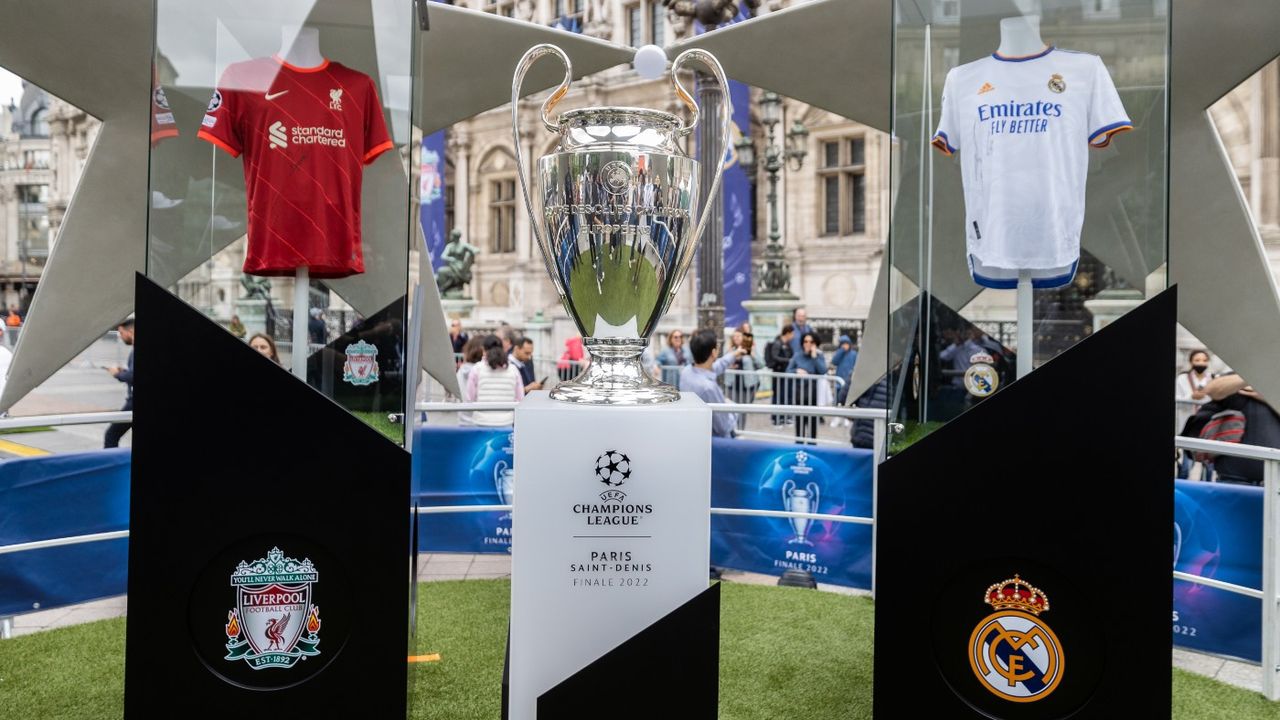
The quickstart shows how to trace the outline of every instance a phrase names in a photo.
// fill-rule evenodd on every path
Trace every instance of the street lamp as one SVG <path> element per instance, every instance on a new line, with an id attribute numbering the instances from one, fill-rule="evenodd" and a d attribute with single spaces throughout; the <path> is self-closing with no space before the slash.
<path id="1" fill-rule="evenodd" d="M 774 128 L 782 122 L 782 98 L 774 92 L 765 92 L 760 101 L 760 122 L 766 129 L 763 167 L 769 178 L 768 200 L 770 216 L 770 228 L 762 258 L 758 266 L 756 298 L 761 299 L 798 299 L 790 291 L 790 270 L 785 258 L 784 247 L 778 221 L 777 186 L 779 172 L 788 167 L 795 171 L 801 170 L 807 151 L 808 130 L 797 120 L 787 132 L 781 144 L 774 142 Z M 755 177 L 758 161 L 752 140 L 746 135 L 735 142 L 738 161 L 751 177 Z"/>

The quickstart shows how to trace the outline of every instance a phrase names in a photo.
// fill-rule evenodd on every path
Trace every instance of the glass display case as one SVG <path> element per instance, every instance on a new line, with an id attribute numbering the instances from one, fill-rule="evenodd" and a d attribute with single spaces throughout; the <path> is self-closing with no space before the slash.
<path id="1" fill-rule="evenodd" d="M 285 369 L 401 443 L 408 377 L 406 320 L 415 187 L 407 174 L 412 142 L 412 82 L 416 25 L 411 2 L 388 0 L 354 3 L 331 0 L 299 0 L 247 3 L 236 0 L 157 0 L 151 131 L 147 275 Z"/>
<path id="2" fill-rule="evenodd" d="M 1168 0 L 895 0 L 891 185 L 889 384 L 893 413 L 911 435 L 934 428 L 987 398 L 1142 302 L 1166 286 L 1168 141 L 1167 117 L 1170 10 Z"/>

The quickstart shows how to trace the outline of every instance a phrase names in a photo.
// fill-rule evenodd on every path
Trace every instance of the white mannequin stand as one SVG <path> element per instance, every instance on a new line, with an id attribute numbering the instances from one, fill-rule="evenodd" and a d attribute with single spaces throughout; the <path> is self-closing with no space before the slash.
<path id="1" fill-rule="evenodd" d="M 306 368 L 309 352 L 308 333 L 309 271 L 306 266 L 296 268 L 293 304 L 293 321 L 291 367 L 293 374 L 305 381 L 307 372 Z M 318 29 L 298 25 L 284 25 L 281 31 L 281 44 L 278 56 L 293 66 L 304 68 L 318 67 L 326 61 L 320 50 Z"/>
<path id="2" fill-rule="evenodd" d="M 1033 288 L 1030 272 L 1020 271 L 1018 280 L 1016 300 L 1017 314 L 1017 378 L 1023 378 L 1033 370 L 1034 345 Z M 1038 54 L 1047 48 L 1040 34 L 1040 18 L 1036 14 L 1002 19 L 1000 23 L 1001 42 L 996 53 L 1005 57 L 1023 57 Z"/>

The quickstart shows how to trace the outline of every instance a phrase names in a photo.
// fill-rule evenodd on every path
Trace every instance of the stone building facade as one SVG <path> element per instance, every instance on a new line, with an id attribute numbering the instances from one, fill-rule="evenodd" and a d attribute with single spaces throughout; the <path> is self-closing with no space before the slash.
<path id="1" fill-rule="evenodd" d="M 886 134 L 785 97 L 779 135 L 797 119 L 809 130 L 804 167 L 782 171 L 779 189 L 779 220 L 792 273 L 792 290 L 808 307 L 811 317 L 856 320 L 866 317 L 889 230 L 890 142 Z M 492 327 L 504 321 L 518 327 L 551 323 L 549 337 L 556 348 L 573 330 L 563 315 L 536 247 L 518 190 L 508 108 L 502 106 L 449 128 L 445 166 L 447 216 L 468 242 L 481 247 L 469 293 L 478 301 L 471 325 Z M 97 120 L 31 86 L 21 105 L 0 110 L 0 303 L 26 306 L 97 133 Z M 1222 99 L 1212 112 L 1260 228 L 1275 271 L 1280 271 L 1280 67 L 1274 62 Z M 669 44 L 694 32 L 690 22 L 668 14 L 660 0 L 455 0 L 459 6 L 588 33 L 624 45 Z M 561 108 L 595 105 L 633 105 L 682 112 L 666 80 L 643 80 L 624 66 L 576 82 Z M 237 243 L 183 284 L 191 300 L 223 321 L 234 311 L 242 243 Z M 549 150 L 554 142 L 537 121 L 539 95 L 520 104 L 529 162 Z M 691 272 L 659 331 L 694 327 L 695 272 Z M 974 319 L 1013 320 L 1012 293 L 982 295 L 966 311 Z M 753 258 L 760 258 L 768 228 L 767 180 L 762 170 L 757 176 Z M 766 142 L 758 119 L 760 91 L 752 89 L 751 132 L 758 154 Z M 786 7 L 792 0 L 767 0 L 757 12 L 766 13 Z M 272 291 L 283 300 L 289 297 L 288 280 L 281 280 Z"/>

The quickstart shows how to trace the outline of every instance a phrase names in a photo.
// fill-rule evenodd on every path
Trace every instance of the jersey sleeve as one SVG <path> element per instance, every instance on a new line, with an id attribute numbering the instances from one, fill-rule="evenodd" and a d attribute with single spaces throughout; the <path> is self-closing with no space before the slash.
<path id="1" fill-rule="evenodd" d="M 1097 148 L 1106 148 L 1115 134 L 1134 129 L 1130 121 L 1109 73 L 1101 58 L 1095 58 L 1095 76 L 1093 82 L 1088 114 L 1090 133 L 1088 141 L 1091 146 Z"/>
<path id="2" fill-rule="evenodd" d="M 949 72 L 944 82 L 944 87 L 942 97 L 942 111 L 937 129 L 932 139 L 932 145 L 939 150 L 947 155 L 951 155 L 958 151 L 960 147 L 958 124 L 955 117 L 956 111 L 952 83 L 953 74 Z"/>
<path id="3" fill-rule="evenodd" d="M 240 91 L 233 89 L 235 85 L 230 77 L 231 73 L 230 67 L 223 75 L 212 95 L 197 137 L 219 147 L 235 158 L 243 152 L 244 147 L 238 120 L 238 112 L 240 101 Z"/>
<path id="4" fill-rule="evenodd" d="M 370 77 L 368 90 L 366 97 L 364 137 L 365 141 L 363 160 L 364 164 L 370 164 L 380 155 L 393 147 L 385 122 L 383 109 L 377 93 L 376 84 Z"/>

